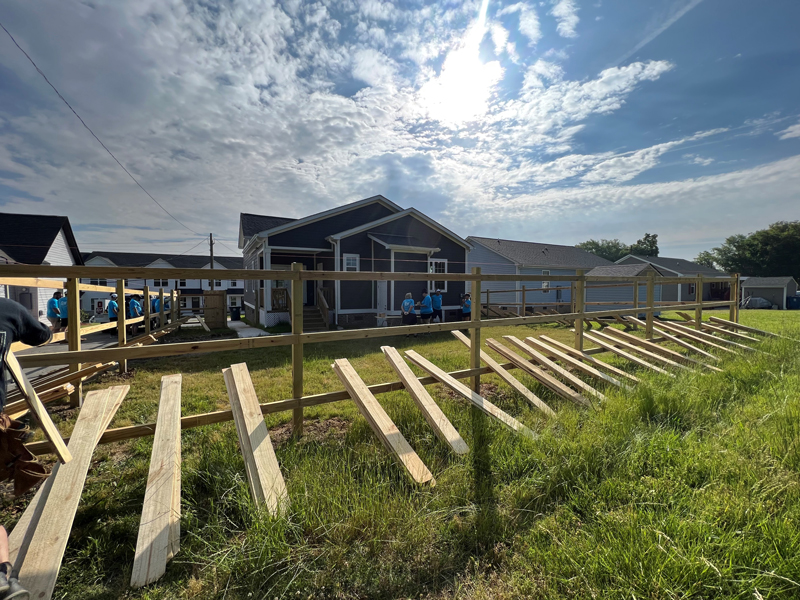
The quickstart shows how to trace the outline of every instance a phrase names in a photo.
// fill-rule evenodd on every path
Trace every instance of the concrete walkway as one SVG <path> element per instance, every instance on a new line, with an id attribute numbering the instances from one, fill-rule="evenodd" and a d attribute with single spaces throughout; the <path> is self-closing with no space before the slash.
<path id="1" fill-rule="evenodd" d="M 233 330 L 235 330 L 239 338 L 248 338 L 273 335 L 263 330 L 249 325 L 242 321 L 232 321 L 232 320 L 228 322 L 228 327 Z"/>

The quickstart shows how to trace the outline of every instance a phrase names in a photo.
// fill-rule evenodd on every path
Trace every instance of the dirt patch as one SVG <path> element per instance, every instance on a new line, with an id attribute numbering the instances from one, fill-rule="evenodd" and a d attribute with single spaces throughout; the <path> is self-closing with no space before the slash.
<path id="1" fill-rule="evenodd" d="M 299 443 L 317 442 L 335 440 L 343 440 L 350 426 L 350 422 L 340 417 L 333 417 L 323 420 L 304 421 L 303 430 L 303 435 Z M 271 429 L 270 430 L 270 436 L 274 444 L 279 445 L 286 443 L 291 439 L 292 431 L 291 423 L 287 423 Z"/>
<path id="2" fill-rule="evenodd" d="M 499 388 L 496 384 L 490 383 L 482 383 L 480 387 L 480 395 L 486 399 L 497 396 L 499 393 Z M 461 399 L 464 397 L 458 393 L 443 385 L 444 392 L 448 397 L 456 399 Z"/>

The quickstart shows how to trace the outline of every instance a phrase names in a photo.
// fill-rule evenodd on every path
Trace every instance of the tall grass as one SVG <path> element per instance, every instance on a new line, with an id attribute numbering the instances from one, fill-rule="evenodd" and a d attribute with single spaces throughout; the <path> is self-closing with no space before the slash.
<path id="1" fill-rule="evenodd" d="M 800 598 L 800 357 L 796 343 L 769 339 L 758 346 L 763 352 L 723 360 L 723 373 L 686 372 L 672 378 L 638 372 L 643 382 L 632 391 L 604 390 L 609 400 L 596 412 L 557 400 L 527 378 L 523 381 L 555 407 L 558 417 L 548 421 L 493 377 L 486 378 L 493 401 L 540 433 L 533 441 L 512 434 L 437 385 L 428 388 L 472 449 L 466 457 L 456 457 L 433 433 L 405 391 L 378 396 L 382 405 L 437 478 L 435 488 L 415 487 L 386 451 L 349 401 L 310 410 L 306 437 L 296 442 L 284 435 L 285 414 L 267 417 L 291 502 L 286 517 L 274 519 L 256 509 L 251 500 L 232 423 L 183 432 L 182 547 L 162 580 L 145 590 L 127 591 L 152 440 L 98 448 L 59 580 L 56 596 L 66 598 L 621 598 Z M 151 387 L 167 372 L 184 371 L 184 415 L 225 404 L 220 367 L 246 358 L 262 400 L 288 397 L 288 357 L 274 351 L 244 356 L 215 356 L 138 364 L 130 403 L 123 407 L 120 423 L 154 418 Z M 394 378 L 376 347 L 360 344 L 309 348 L 307 393 L 340 388 L 329 369 L 332 356 L 349 356 L 369 384 Z M 448 369 L 464 368 L 468 360 L 466 349 L 443 335 L 402 341 Z M 553 325 L 546 332 L 566 340 L 570 333 Z M 800 340 L 800 327 L 783 329 Z M 527 328 L 498 332 L 531 335 Z"/>

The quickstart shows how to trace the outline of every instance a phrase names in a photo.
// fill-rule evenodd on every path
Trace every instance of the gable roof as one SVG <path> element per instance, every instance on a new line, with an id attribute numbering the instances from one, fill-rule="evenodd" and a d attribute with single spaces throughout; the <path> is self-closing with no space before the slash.
<path id="1" fill-rule="evenodd" d="M 89 253 L 84 253 L 83 258 L 85 263 L 96 257 L 104 258 L 119 267 L 147 267 L 156 261 L 161 260 L 166 262 L 176 268 L 203 268 L 210 263 L 210 257 L 201 255 L 176 255 L 148 253 L 111 252 L 97 251 Z M 215 256 L 214 261 L 227 269 L 243 269 L 243 257 L 229 257 Z"/>
<path id="2" fill-rule="evenodd" d="M 332 241 L 341 239 L 382 225 L 407 216 L 415 218 L 448 237 L 457 243 L 469 249 L 471 246 L 469 242 L 443 226 L 436 221 L 412 207 L 388 216 L 345 231 L 330 235 L 326 239 Z"/>
<path id="3" fill-rule="evenodd" d="M 712 267 L 708 267 L 685 259 L 665 257 L 660 256 L 656 257 L 629 254 L 617 261 L 619 263 L 627 258 L 634 258 L 638 260 L 652 264 L 682 275 L 689 274 L 726 276 L 727 274 Z"/>
<path id="4" fill-rule="evenodd" d="M 585 275 L 594 276 L 634 277 L 639 276 L 648 271 L 655 271 L 658 276 L 663 276 L 663 273 L 655 266 L 644 262 L 639 264 L 629 264 L 619 265 L 615 264 L 599 266 L 594 268 Z"/>
<path id="5" fill-rule="evenodd" d="M 569 246 L 492 238 L 470 236 L 466 239 L 471 242 L 475 242 L 521 266 L 561 267 L 565 268 L 588 269 L 605 265 L 612 265 L 612 262 L 574 246 Z"/>
<path id="6" fill-rule="evenodd" d="M 262 215 L 258 215 L 249 213 L 240 213 L 240 231 L 244 238 L 248 238 L 261 232 L 272 229 L 297 220 L 298 219 L 283 217 Z"/>
<path id="7" fill-rule="evenodd" d="M 782 288 L 795 280 L 790 276 L 784 276 L 782 277 L 749 277 L 745 280 L 743 280 L 741 286 L 743 287 L 772 288 Z"/>
<path id="8" fill-rule="evenodd" d="M 47 215 L 29 214 L 0 213 L 0 249 L 6 255 L 18 263 L 36 265 L 41 265 L 45 259 L 59 232 L 63 230 L 66 238 L 68 247 L 76 264 L 83 264 L 79 250 L 68 217 Z"/>

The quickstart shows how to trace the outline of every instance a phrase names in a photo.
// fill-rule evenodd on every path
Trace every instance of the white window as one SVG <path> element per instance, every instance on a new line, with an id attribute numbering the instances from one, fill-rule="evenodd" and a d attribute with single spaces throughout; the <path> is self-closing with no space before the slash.
<path id="1" fill-rule="evenodd" d="M 230 280 L 230 287 L 237 287 L 238 280 Z"/>
<path id="2" fill-rule="evenodd" d="M 183 279 L 181 279 L 178 281 L 179 287 L 186 287 L 187 283 L 187 280 Z"/>
<path id="3" fill-rule="evenodd" d="M 234 296 L 231 296 L 230 299 L 230 306 L 233 307 L 237 307 L 238 305 L 238 297 Z"/>
<path id="4" fill-rule="evenodd" d="M 690 295 L 695 294 L 696 288 L 696 284 L 692 283 L 690 284 L 688 284 L 688 292 Z"/>
<path id="5" fill-rule="evenodd" d="M 187 303 L 185 297 L 181 297 L 180 300 L 180 307 L 182 308 L 186 308 Z"/>
<path id="6" fill-rule="evenodd" d="M 360 271 L 360 255 L 356 254 L 343 254 L 343 270 L 350 272 L 356 272 Z"/>
<path id="7" fill-rule="evenodd" d="M 89 281 L 90 285 L 107 286 L 107 280 L 105 279 L 90 279 Z"/>
<path id="8" fill-rule="evenodd" d="M 154 279 L 153 282 L 153 286 L 158 288 L 163 287 L 169 287 L 169 280 L 165 279 Z"/>
<path id="9" fill-rule="evenodd" d="M 549 281 L 542 281 L 542 292 L 545 293 L 549 293 L 550 283 Z M 543 276 L 549 276 L 550 274 L 550 270 L 543 270 L 542 273 Z"/>
<path id="10" fill-rule="evenodd" d="M 222 283 L 221 280 L 214 280 L 214 287 L 218 288 L 222 287 Z M 209 287 L 212 287 L 212 280 L 208 280 L 208 283 Z"/>
<path id="11" fill-rule="evenodd" d="M 429 273 L 434 274 L 447 274 L 447 259 L 431 259 L 429 263 Z M 431 291 L 438 289 L 443 292 L 447 292 L 447 280 L 434 280 L 431 287 Z"/>

